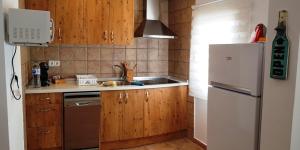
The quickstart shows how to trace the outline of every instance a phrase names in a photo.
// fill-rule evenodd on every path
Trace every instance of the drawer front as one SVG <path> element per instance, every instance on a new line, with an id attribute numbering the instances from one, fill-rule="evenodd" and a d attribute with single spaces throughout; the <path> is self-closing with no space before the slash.
<path id="1" fill-rule="evenodd" d="M 55 126 L 61 126 L 61 116 L 62 110 L 61 105 L 53 104 L 51 105 L 45 105 L 31 106 L 27 106 L 26 109 L 26 117 L 27 127 L 36 127 Z"/>
<path id="2" fill-rule="evenodd" d="M 60 104 L 62 101 L 62 94 L 56 93 L 47 93 L 43 94 L 27 94 L 26 97 L 26 104 L 27 106 L 32 105 L 38 105 L 55 104 Z"/>
<path id="3" fill-rule="evenodd" d="M 27 128 L 27 132 L 28 150 L 32 150 L 51 149 L 61 149 L 62 145 L 61 127 L 52 126 L 52 127 L 31 128 Z"/>

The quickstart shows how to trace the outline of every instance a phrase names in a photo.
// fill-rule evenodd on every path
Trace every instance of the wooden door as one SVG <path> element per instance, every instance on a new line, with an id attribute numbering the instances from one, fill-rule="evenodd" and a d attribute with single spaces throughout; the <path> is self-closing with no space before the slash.
<path id="1" fill-rule="evenodd" d="M 57 35 L 58 39 L 61 44 L 77 44 L 79 45 L 86 44 L 86 34 L 84 26 L 85 15 L 84 8 L 84 0 L 58 0 L 56 6 L 56 27 L 58 32 Z"/>
<path id="2" fill-rule="evenodd" d="M 110 35 L 111 43 L 117 45 L 124 45 L 128 44 L 133 40 L 134 34 L 134 0 L 112 0 L 114 1 L 110 1 Z"/>
<path id="3" fill-rule="evenodd" d="M 109 44 L 110 40 L 109 39 L 109 0 L 87 0 L 85 1 L 86 7 L 85 6 L 86 18 L 86 25 L 87 39 L 87 43 L 91 45 L 102 44 Z"/>
<path id="4" fill-rule="evenodd" d="M 56 25 L 56 0 L 26 0 L 25 3 L 25 7 L 26 9 L 39 10 L 49 11 L 50 12 L 50 16 L 53 20 L 54 21 L 54 25 Z M 59 40 L 58 42 L 58 37 L 56 36 L 58 32 L 59 31 L 55 30 L 55 36 L 54 41 L 49 45 L 53 45 L 58 44 Z"/>
<path id="5" fill-rule="evenodd" d="M 122 116 L 123 100 L 124 92 L 122 91 L 106 91 L 101 93 L 101 118 L 100 124 L 101 122 L 100 137 L 100 141 L 103 142 L 116 141 L 120 140 L 120 137 L 122 129 Z"/>
<path id="6" fill-rule="evenodd" d="M 177 94 L 175 89 L 178 87 L 173 87 L 171 88 L 164 88 L 160 91 L 162 95 L 161 106 L 160 110 L 161 116 L 161 127 L 162 131 L 161 134 L 169 133 L 177 131 L 176 130 L 178 125 L 176 121 L 177 114 L 176 111 L 176 104 Z"/>
<path id="7" fill-rule="evenodd" d="M 187 86 L 181 86 L 174 89 L 176 92 L 176 118 L 177 130 L 182 130 L 187 129 L 187 107 L 188 91 Z"/>
<path id="8" fill-rule="evenodd" d="M 53 126 L 49 127 L 45 127 L 33 128 L 28 128 L 27 131 L 27 144 L 28 150 L 32 150 L 51 149 L 61 149 L 62 145 L 61 130 L 62 130 L 60 126 Z"/>
<path id="9" fill-rule="evenodd" d="M 123 109 L 123 123 L 121 140 L 125 140 L 132 139 L 140 138 L 144 136 L 144 104 L 145 94 L 144 90 L 127 90 L 129 91 L 124 91 L 125 93 Z"/>
<path id="10" fill-rule="evenodd" d="M 147 89 L 145 92 L 146 96 L 144 104 L 144 133 L 145 137 L 159 135 L 162 133 L 161 122 L 161 115 L 160 111 L 161 107 L 162 97 L 163 92 L 162 89 Z"/>

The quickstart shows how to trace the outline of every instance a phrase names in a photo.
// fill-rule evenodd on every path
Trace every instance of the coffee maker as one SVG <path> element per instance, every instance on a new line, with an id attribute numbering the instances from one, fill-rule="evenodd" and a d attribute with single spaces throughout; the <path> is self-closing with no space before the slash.
<path id="1" fill-rule="evenodd" d="M 41 86 L 46 87 L 44 86 L 48 86 L 50 85 L 49 83 L 48 74 L 49 66 L 47 62 L 42 62 L 39 64 L 40 66 L 41 73 L 40 78 L 41 82 Z"/>

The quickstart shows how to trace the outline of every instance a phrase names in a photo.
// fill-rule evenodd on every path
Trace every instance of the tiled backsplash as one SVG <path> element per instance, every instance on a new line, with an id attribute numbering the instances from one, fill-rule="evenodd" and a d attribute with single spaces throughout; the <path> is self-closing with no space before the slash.
<path id="1" fill-rule="evenodd" d="M 128 62 L 132 68 L 136 63 L 137 67 L 135 71 L 137 76 L 153 76 L 168 75 L 168 40 L 146 39 L 140 38 L 134 40 L 132 44 L 127 46 L 96 46 L 74 47 L 58 47 L 36 48 L 30 48 L 31 63 L 52 60 L 61 60 L 61 67 L 51 67 L 49 70 L 49 75 L 55 75 L 59 74 L 65 77 L 72 77 L 77 74 L 94 74 L 100 77 L 115 77 L 119 75 L 118 73 L 114 71 L 112 65 L 119 64 L 124 61 Z"/>

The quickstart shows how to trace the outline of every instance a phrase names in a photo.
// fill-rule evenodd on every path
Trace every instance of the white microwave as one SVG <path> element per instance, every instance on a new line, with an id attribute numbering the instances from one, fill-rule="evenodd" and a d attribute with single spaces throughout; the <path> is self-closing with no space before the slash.
<path id="1" fill-rule="evenodd" d="M 46 46 L 53 41 L 54 37 L 54 23 L 52 19 L 50 17 L 50 12 L 48 11 L 33 10 L 23 9 L 12 9 L 14 8 L 10 9 L 9 8 L 7 20 L 8 38 L 8 42 L 11 44 L 15 45 L 36 46 Z"/>

